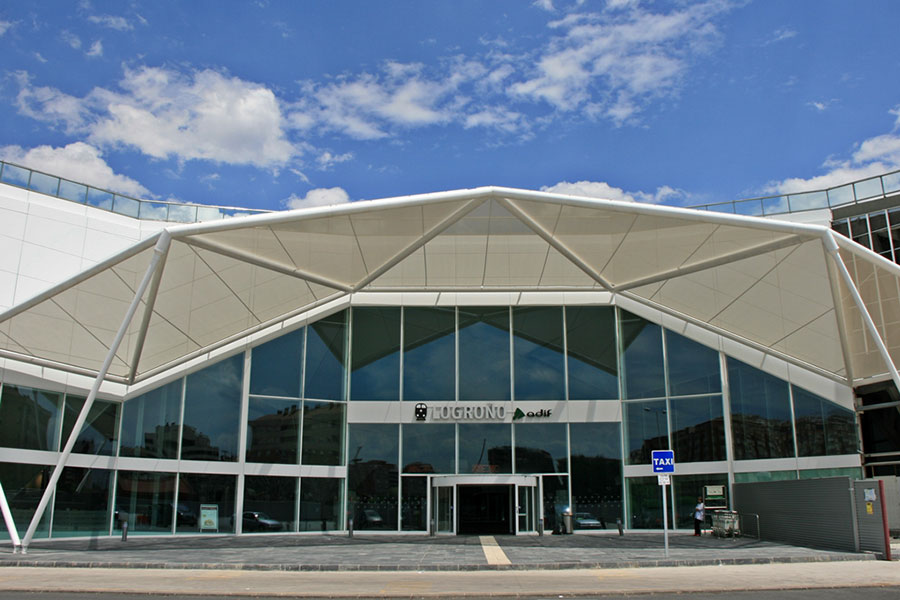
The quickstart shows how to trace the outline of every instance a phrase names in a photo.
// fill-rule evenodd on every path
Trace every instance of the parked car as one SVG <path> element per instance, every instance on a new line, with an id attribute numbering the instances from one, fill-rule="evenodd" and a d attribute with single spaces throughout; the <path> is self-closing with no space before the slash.
<path id="1" fill-rule="evenodd" d="M 590 513 L 584 512 L 578 512 L 574 514 L 575 528 L 578 529 L 602 529 L 606 527 L 601 521 L 593 517 Z"/>
<path id="2" fill-rule="evenodd" d="M 362 512 L 359 526 L 360 528 L 377 529 L 384 527 L 384 520 L 380 514 L 374 509 L 364 509 Z"/>
<path id="3" fill-rule="evenodd" d="M 270 517 L 265 513 L 258 511 L 244 511 L 242 521 L 242 528 L 244 532 L 263 531 L 281 531 L 283 527 L 280 522 Z"/>

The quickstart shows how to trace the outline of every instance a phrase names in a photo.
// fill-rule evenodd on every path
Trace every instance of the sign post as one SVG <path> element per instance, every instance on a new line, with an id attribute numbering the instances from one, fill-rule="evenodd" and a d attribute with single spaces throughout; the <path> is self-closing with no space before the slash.
<path id="1" fill-rule="evenodd" d="M 667 559 L 669 555 L 668 532 L 667 486 L 670 485 L 670 474 L 673 474 L 675 470 L 674 450 L 653 450 L 651 453 L 653 472 L 658 474 L 658 483 L 662 492 L 663 525 L 664 531 L 664 540 L 665 556 Z"/>

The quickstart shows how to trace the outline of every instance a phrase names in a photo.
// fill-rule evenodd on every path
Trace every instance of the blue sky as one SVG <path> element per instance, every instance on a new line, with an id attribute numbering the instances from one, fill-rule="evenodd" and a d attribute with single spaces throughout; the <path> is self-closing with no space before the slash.
<path id="1" fill-rule="evenodd" d="M 826 0 L 677 2 L 525 0 L 345 1 L 43 1 L 0 4 L 0 158 L 142 198 L 276 209 L 493 185 L 687 205 L 824 187 L 900 168 L 900 55 L 896 45 L 900 6 L 896 0 L 836 1 Z"/>

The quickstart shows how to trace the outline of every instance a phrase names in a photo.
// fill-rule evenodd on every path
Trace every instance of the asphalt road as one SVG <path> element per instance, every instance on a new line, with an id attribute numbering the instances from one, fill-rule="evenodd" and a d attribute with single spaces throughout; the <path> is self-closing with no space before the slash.
<path id="1" fill-rule="evenodd" d="M 853 598 L 865 598 L 865 600 L 896 600 L 900 595 L 900 587 L 856 587 L 850 588 L 787 590 L 776 590 L 712 593 L 695 593 L 688 595 L 693 600 L 841 600 Z M 160 598 L 184 600 L 209 600 L 209 596 L 181 595 L 159 595 L 108 593 L 60 593 L 28 592 L 0 592 L 0 600 L 146 600 L 150 598 Z M 632 600 L 638 596 L 654 600 L 686 600 L 686 593 L 665 593 L 596 595 L 598 596 L 576 596 L 580 599 L 599 598 L 605 600 Z M 291 596 L 227 596 L 228 600 L 284 600 Z M 557 600 L 574 596 L 548 596 L 546 600 Z M 466 596 L 464 600 L 483 600 L 477 597 Z M 305 598 L 303 600 L 317 600 Z"/>

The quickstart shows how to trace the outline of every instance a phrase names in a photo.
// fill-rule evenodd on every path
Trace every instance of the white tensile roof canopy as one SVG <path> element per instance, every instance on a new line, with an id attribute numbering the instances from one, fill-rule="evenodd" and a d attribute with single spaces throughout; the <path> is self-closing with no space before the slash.
<path id="1" fill-rule="evenodd" d="M 365 291 L 609 291 L 671 314 L 849 384 L 889 374 L 897 380 L 895 365 L 900 353 L 900 267 L 823 227 L 691 210 L 491 187 L 276 213 L 172 227 L 0 315 L 0 355 L 131 384 L 344 295 Z M 133 318 L 127 319 L 129 305 L 140 291 Z M 120 345 L 116 344 L 117 331 L 124 322 Z"/>

